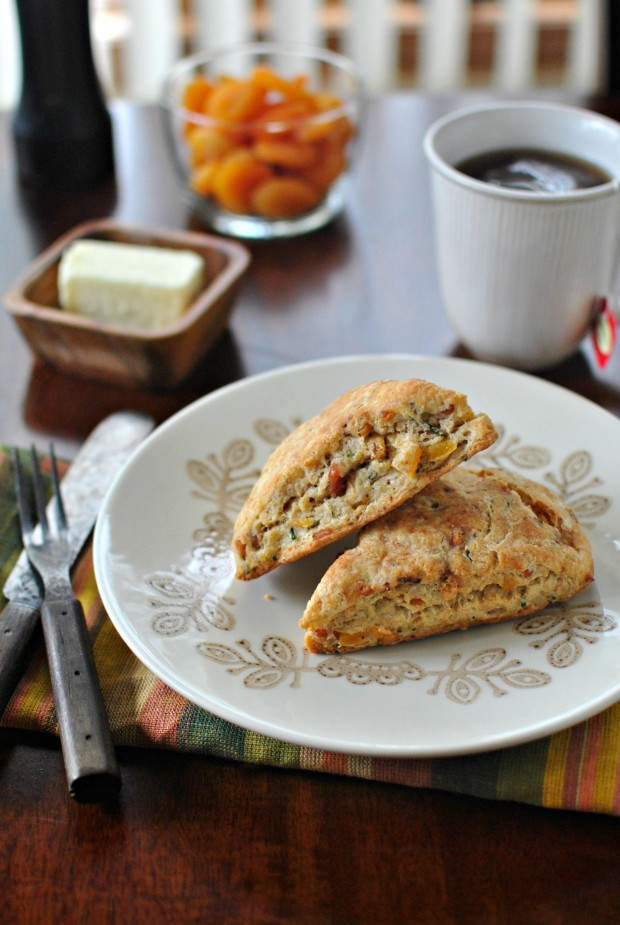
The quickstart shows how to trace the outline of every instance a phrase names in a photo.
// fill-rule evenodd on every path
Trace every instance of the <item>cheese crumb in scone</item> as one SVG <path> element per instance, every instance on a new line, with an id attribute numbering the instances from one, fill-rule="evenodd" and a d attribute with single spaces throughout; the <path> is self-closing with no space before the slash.
<path id="1" fill-rule="evenodd" d="M 237 578 L 253 579 L 286 562 L 292 562 L 356 530 L 402 504 L 429 483 L 492 444 L 498 436 L 487 414 L 474 414 L 464 395 L 417 378 L 403 381 L 381 380 L 356 388 L 338 398 L 319 414 L 295 429 L 272 453 L 236 520 L 233 537 Z"/>
<path id="2" fill-rule="evenodd" d="M 432 484 L 397 510 L 361 530 L 357 546 L 344 552 L 328 569 L 309 602 L 301 621 L 307 648 L 316 653 L 347 652 L 374 645 L 386 645 L 527 615 L 555 602 L 566 601 L 593 581 L 593 560 L 589 541 L 573 512 L 548 489 L 528 479 L 498 470 L 471 471 L 462 467 Z"/>

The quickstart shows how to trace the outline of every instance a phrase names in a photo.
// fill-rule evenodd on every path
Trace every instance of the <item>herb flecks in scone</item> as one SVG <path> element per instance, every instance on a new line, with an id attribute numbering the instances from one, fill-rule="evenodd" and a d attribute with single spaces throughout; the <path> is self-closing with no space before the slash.
<path id="1" fill-rule="evenodd" d="M 429 486 L 398 509 L 362 529 L 357 546 L 338 557 L 323 577 L 310 600 L 300 623 L 308 649 L 318 653 L 346 652 L 377 645 L 387 645 L 528 615 L 552 603 L 568 600 L 594 580 L 591 546 L 574 513 L 545 487 L 523 477 L 496 470 L 473 471 L 461 467 Z"/>
<path id="2" fill-rule="evenodd" d="M 398 507 L 433 481 L 493 443 L 498 436 L 487 414 L 474 414 L 464 395 L 417 378 L 403 381 L 381 380 L 354 389 L 338 398 L 315 417 L 296 428 L 273 452 L 238 516 L 234 529 L 233 542 L 238 579 L 254 579 L 283 563 L 292 562 L 344 536 Z"/>

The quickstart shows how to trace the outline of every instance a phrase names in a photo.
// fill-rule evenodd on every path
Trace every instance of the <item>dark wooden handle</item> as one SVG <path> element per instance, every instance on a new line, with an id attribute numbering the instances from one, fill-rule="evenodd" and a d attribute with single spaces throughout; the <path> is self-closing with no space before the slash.
<path id="1" fill-rule="evenodd" d="M 41 616 L 47 651 L 67 778 L 71 795 L 80 802 L 101 802 L 115 798 L 120 788 L 120 775 L 109 730 L 106 713 L 81 604 L 76 598 L 58 601 L 44 601 L 41 608 Z"/>
<path id="2" fill-rule="evenodd" d="M 2 715 L 26 665 L 31 643 L 39 618 L 39 609 L 14 602 L 9 602 L 5 607 L 0 615 L 0 715 Z"/>

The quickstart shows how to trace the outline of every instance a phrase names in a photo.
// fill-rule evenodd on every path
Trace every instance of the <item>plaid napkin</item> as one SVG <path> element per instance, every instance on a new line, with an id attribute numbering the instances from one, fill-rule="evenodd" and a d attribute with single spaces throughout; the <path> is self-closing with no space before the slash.
<path id="1" fill-rule="evenodd" d="M 522 746 L 471 756 L 437 759 L 389 759 L 339 754 L 288 744 L 235 726 L 186 701 L 144 667 L 121 640 L 104 609 L 96 588 L 90 545 L 85 548 L 74 570 L 74 586 L 84 608 L 115 744 L 192 752 L 289 769 L 305 769 L 382 781 L 415 787 L 435 788 L 485 798 L 518 801 L 546 807 L 620 815 L 620 702 L 592 719 L 563 732 Z M 46 657 L 40 644 L 2 717 L 1 725 L 58 734 Z M 13 492 L 12 474 L 9 453 L 0 447 L 0 587 L 7 578 L 21 549 Z"/>

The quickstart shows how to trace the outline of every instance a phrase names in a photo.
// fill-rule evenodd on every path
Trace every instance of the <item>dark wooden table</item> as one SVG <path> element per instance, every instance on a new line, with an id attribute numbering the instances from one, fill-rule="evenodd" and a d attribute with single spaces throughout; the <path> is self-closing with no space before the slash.
<path id="1" fill-rule="evenodd" d="M 620 922 L 620 821 L 603 816 L 562 812 L 305 772 L 287 772 L 174 753 L 121 749 L 124 788 L 118 809 L 74 805 L 67 796 L 58 742 L 19 731 L 0 730 L 0 923 L 260 923 L 400 925 L 411 923 L 567 925 Z M 406 352 L 443 355 L 462 353 L 444 320 L 434 267 L 429 190 L 420 142 L 425 128 L 445 111 L 476 100 L 476 96 L 435 99 L 398 95 L 371 103 L 351 201 L 346 214 L 324 230 L 292 241 L 252 245 L 253 260 L 228 332 L 187 387 L 169 394 L 141 393 L 76 380 L 35 363 L 8 315 L 0 312 L 0 442 L 24 444 L 53 437 L 60 452 L 70 457 L 93 425 L 119 407 L 147 409 L 161 421 L 194 398 L 232 379 L 302 360 L 355 353 Z M 16 185 L 8 115 L 0 117 L 0 281 L 3 290 L 40 250 L 77 222 L 106 215 L 141 224 L 198 228 L 179 198 L 154 110 L 122 104 L 114 109 L 117 185 L 82 196 L 26 195 Z M 604 374 L 596 371 L 588 348 L 546 376 L 589 396 L 620 416 L 620 357 L 615 355 Z"/>

